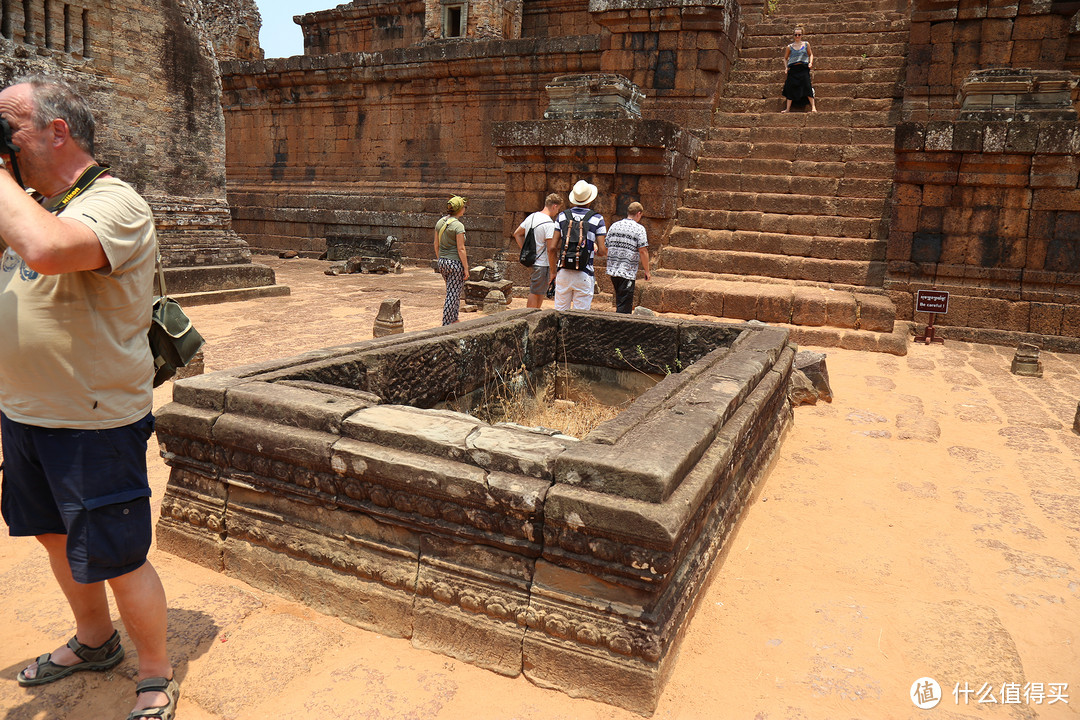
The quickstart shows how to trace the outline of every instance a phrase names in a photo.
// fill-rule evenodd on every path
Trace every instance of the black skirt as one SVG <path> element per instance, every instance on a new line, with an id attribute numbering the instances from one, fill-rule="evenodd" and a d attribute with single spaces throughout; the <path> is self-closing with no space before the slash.
<path id="1" fill-rule="evenodd" d="M 787 75 L 782 94 L 785 98 L 794 102 L 805 98 L 814 97 L 814 92 L 811 82 L 810 68 L 807 63 L 795 63 L 788 66 Z"/>

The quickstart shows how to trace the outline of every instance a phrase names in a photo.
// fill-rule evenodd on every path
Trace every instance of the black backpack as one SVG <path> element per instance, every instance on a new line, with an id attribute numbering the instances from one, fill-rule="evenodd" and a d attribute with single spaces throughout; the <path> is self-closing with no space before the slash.
<path id="1" fill-rule="evenodd" d="M 520 263 L 526 267 L 533 267 L 537 257 L 534 233 L 536 227 L 535 223 L 527 232 L 522 246 L 520 251 L 519 258 Z M 541 226 L 548 223 L 540 223 Z"/>
<path id="2" fill-rule="evenodd" d="M 588 223 L 596 213 L 590 210 L 578 220 L 571 210 L 566 213 L 568 221 L 566 229 L 562 234 L 561 250 L 558 262 L 558 268 L 577 270 L 585 270 L 590 263 L 592 254 L 588 239 Z"/>

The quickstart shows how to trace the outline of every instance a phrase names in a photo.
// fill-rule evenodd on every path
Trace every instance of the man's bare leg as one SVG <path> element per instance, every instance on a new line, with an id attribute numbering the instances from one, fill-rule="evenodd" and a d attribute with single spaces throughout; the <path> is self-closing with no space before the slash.
<path id="1" fill-rule="evenodd" d="M 66 553 L 66 535 L 46 534 L 37 537 L 47 551 L 52 571 L 75 617 L 76 625 L 76 637 L 80 643 L 89 647 L 97 647 L 108 641 L 114 631 L 104 583 L 82 584 L 73 579 Z M 83 662 L 65 644 L 53 652 L 50 659 L 56 665 L 69 666 Z M 37 664 L 34 660 L 23 673 L 28 680 L 36 677 Z"/>
<path id="2" fill-rule="evenodd" d="M 148 561 L 136 570 L 108 581 L 125 627 L 134 645 L 139 661 L 138 680 L 153 677 L 173 678 L 173 669 L 169 661 L 166 648 L 167 604 L 165 592 L 159 576 Z M 138 696 L 134 710 L 163 706 L 168 703 L 168 697 L 162 692 L 144 692 Z"/>
<path id="3" fill-rule="evenodd" d="M 166 654 L 166 597 L 160 579 L 150 563 L 146 562 L 137 570 L 109 581 L 127 632 L 135 646 L 139 661 L 138 680 L 153 677 L 172 678 L 172 667 Z M 109 610 L 104 582 L 85 584 L 74 581 L 66 553 L 66 535 L 49 534 L 37 538 L 46 548 L 54 574 L 76 618 L 76 638 L 84 645 L 95 648 L 106 642 L 112 635 L 114 628 Z M 163 706 L 169 701 L 163 692 L 139 694 L 135 709 Z M 58 665 L 73 665 L 82 661 L 65 645 L 52 652 L 51 661 Z M 34 660 L 23 673 L 29 680 L 36 676 L 37 664 Z"/>
<path id="4" fill-rule="evenodd" d="M 529 294 L 527 300 L 527 308 L 541 308 L 543 303 L 544 297 L 543 295 Z"/>

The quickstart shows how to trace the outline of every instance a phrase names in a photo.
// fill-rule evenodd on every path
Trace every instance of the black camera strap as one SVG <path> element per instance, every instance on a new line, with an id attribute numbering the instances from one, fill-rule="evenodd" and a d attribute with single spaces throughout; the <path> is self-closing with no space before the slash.
<path id="1" fill-rule="evenodd" d="M 10 162 L 14 178 L 20 187 L 25 187 L 22 181 L 16 157 L 16 153 L 20 151 L 20 147 L 16 145 L 12 142 L 12 132 L 8 121 L 4 118 L 0 116 L 0 154 L 7 154 L 10 158 Z"/>
<path id="2" fill-rule="evenodd" d="M 90 165 L 80 176 L 70 190 L 57 200 L 46 203 L 43 206 L 52 213 L 58 214 L 76 197 L 102 175 L 108 171 L 108 166 Z"/>

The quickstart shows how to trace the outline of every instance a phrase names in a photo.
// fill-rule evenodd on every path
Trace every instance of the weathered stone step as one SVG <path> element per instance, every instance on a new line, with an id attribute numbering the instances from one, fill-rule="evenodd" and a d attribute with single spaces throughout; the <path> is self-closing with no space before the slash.
<path id="1" fill-rule="evenodd" d="M 903 80 L 902 68 L 870 69 L 829 69 L 827 65 L 816 64 L 812 72 L 812 81 L 815 88 L 833 84 L 843 84 L 849 86 L 886 83 L 895 84 Z M 770 94 L 775 86 L 783 86 L 786 76 L 786 71 L 778 60 L 773 68 L 750 71 L 737 68 L 730 77 L 725 94 L 730 97 L 751 97 L 768 96 L 763 89 L 768 86 Z M 844 94 L 833 92 L 832 95 Z"/>
<path id="2" fill-rule="evenodd" d="M 888 33 L 907 32 L 911 23 L 905 14 L 894 12 L 878 12 L 872 11 L 845 14 L 834 11 L 828 14 L 815 16 L 812 23 L 804 23 L 804 38 L 813 44 L 816 38 L 826 36 L 860 34 L 869 35 Z M 775 18 L 771 16 L 768 20 L 754 24 L 748 28 L 745 37 L 777 37 L 786 38 L 788 42 L 792 41 L 794 28 L 799 24 L 799 12 L 789 15 Z"/>
<path id="3" fill-rule="evenodd" d="M 853 42 L 850 37 L 846 43 L 830 45 L 827 49 L 818 50 L 819 45 L 812 42 L 811 46 L 815 49 L 815 56 L 828 54 L 832 57 L 857 58 L 866 57 L 903 57 L 907 46 L 905 33 L 905 42 L 895 41 L 887 42 L 882 39 L 870 36 L 862 42 Z M 783 47 L 788 43 L 774 39 L 767 42 L 763 40 L 760 45 L 745 45 L 740 51 L 740 58 L 783 58 Z"/>
<path id="4" fill-rule="evenodd" d="M 767 142 L 737 141 L 725 142 L 709 141 L 701 156 L 715 159 L 736 158 L 800 160 L 822 162 L 840 159 L 844 161 L 855 160 L 894 161 L 895 151 L 892 144 L 849 143 L 843 144 L 801 142 L 794 136 L 792 142 Z M 869 133 L 875 130 L 866 129 Z"/>
<path id="5" fill-rule="evenodd" d="M 737 251 L 688 249 L 672 247 L 664 249 L 663 267 L 673 270 L 691 270 L 716 274 L 735 274 L 749 276 L 766 277 L 870 287 L 881 287 L 885 274 L 885 261 L 854 261 L 798 257 Z"/>
<path id="6" fill-rule="evenodd" d="M 856 112 L 869 111 L 884 114 L 890 111 L 897 99 L 892 97 L 870 98 L 861 98 L 843 97 L 829 98 L 817 96 L 818 112 L 831 112 L 838 113 L 856 111 Z M 775 99 L 755 98 L 731 98 L 725 97 L 718 100 L 716 111 L 720 113 L 744 113 L 750 115 L 777 113 L 784 108 L 784 102 L 778 86 Z M 718 123 L 714 117 L 714 126 Z M 755 119 L 750 117 L 751 122 Z"/>
<path id="7" fill-rule="evenodd" d="M 872 29 L 858 29 L 845 27 L 837 32 L 813 33 L 805 36 L 815 54 L 838 56 L 847 55 L 855 56 L 867 51 L 862 48 L 889 46 L 903 46 L 909 41 L 909 30 L 905 27 L 899 27 L 895 30 L 879 31 Z M 777 33 L 761 34 L 757 32 L 746 34 L 743 39 L 742 50 L 769 48 L 782 51 L 793 39 L 789 28 Z M 884 54 L 894 55 L 899 53 L 893 52 Z"/>
<path id="8" fill-rule="evenodd" d="M 840 197 L 829 195 L 815 195 L 791 193 L 771 193 L 698 189 L 691 188 L 684 191 L 683 208 L 704 210 L 719 209 L 738 213 L 745 212 L 756 212 L 766 214 L 801 216 L 815 216 L 823 218 L 859 218 L 876 219 L 882 217 L 889 205 L 888 191 L 877 197 Z"/>
<path id="9" fill-rule="evenodd" d="M 805 144 L 849 145 L 855 143 L 863 145 L 876 145 L 894 147 L 895 130 L 889 127 L 869 128 L 853 128 L 841 126 L 774 126 L 762 124 L 754 127 L 744 128 L 733 128 L 722 142 L 742 141 L 756 145 L 774 143 L 793 145 Z M 705 140 L 701 154 L 706 155 L 716 154 L 724 147 L 712 140 Z M 838 114 L 833 114 L 834 118 L 838 118 Z"/>
<path id="10" fill-rule="evenodd" d="M 722 172 L 714 173 L 696 172 L 691 178 L 690 189 L 697 191 L 736 192 L 755 194 L 791 194 L 845 198 L 887 198 L 891 191 L 893 182 L 891 178 L 845 178 L 826 175 L 817 177 L 793 175 L 761 175 L 726 173 Z"/>
<path id="11" fill-rule="evenodd" d="M 765 175 L 799 177 L 805 178 L 862 179 L 892 180 L 895 163 L 884 161 L 860 161 L 844 162 L 840 157 L 832 161 L 813 161 L 772 159 L 699 157 L 697 172 L 733 175 Z M 691 181 L 692 185 L 704 179 L 696 179 Z"/>
<path id="12" fill-rule="evenodd" d="M 669 235 L 669 247 L 664 250 L 678 248 L 701 250 L 745 251 L 768 254 L 810 258 L 860 261 L 885 261 L 887 241 L 883 240 L 856 238 L 845 238 L 746 231 L 717 230 L 681 227 L 674 227 Z"/>
<path id="13" fill-rule="evenodd" d="M 903 92 L 902 80 L 896 79 L 886 82 L 861 82 L 857 84 L 841 82 L 821 82 L 815 72 L 813 79 L 814 94 L 816 99 L 865 98 L 888 98 L 901 97 Z M 769 81 L 729 84 L 725 92 L 725 99 L 752 98 L 764 99 L 777 97 L 782 93 L 783 77 Z"/>
<path id="14" fill-rule="evenodd" d="M 679 226 L 687 228 L 702 228 L 720 230 L 738 230 L 800 235 L 825 235 L 844 238 L 883 238 L 887 222 L 881 218 L 832 216 L 824 217 L 816 215 L 765 212 L 752 210 L 742 211 L 696 208 L 683 206 L 678 211 L 676 222 Z"/>
<path id="15" fill-rule="evenodd" d="M 892 333 L 895 322 L 895 307 L 886 295 L 867 292 L 849 291 L 784 283 L 769 282 L 765 279 L 714 279 L 700 273 L 694 274 L 658 270 L 650 283 L 642 283 L 642 304 L 656 311 L 699 315 L 816 327 L 829 327 L 885 333 Z"/>
<path id="16" fill-rule="evenodd" d="M 902 71 L 906 58 L 899 56 L 868 57 L 864 58 L 860 56 L 844 57 L 829 56 L 815 57 L 815 70 L 866 70 L 873 69 L 880 70 L 891 69 L 898 72 Z M 741 56 L 736 63 L 731 77 L 734 78 L 744 72 L 748 73 L 778 70 L 784 72 L 782 49 L 773 56 L 756 58 Z"/>
<path id="17" fill-rule="evenodd" d="M 893 129 L 899 121 L 901 109 L 899 103 L 888 102 L 896 107 L 890 107 L 886 113 L 881 110 L 869 111 L 836 111 L 812 113 L 801 112 L 781 113 L 777 111 L 761 113 L 737 112 L 733 113 L 717 111 L 713 117 L 713 125 L 708 134 L 709 139 L 741 139 L 741 136 L 733 136 L 729 133 L 740 133 L 750 128 L 765 127 L 833 127 L 856 128 L 884 128 Z M 835 99 L 830 99 L 829 103 L 835 105 Z"/>

